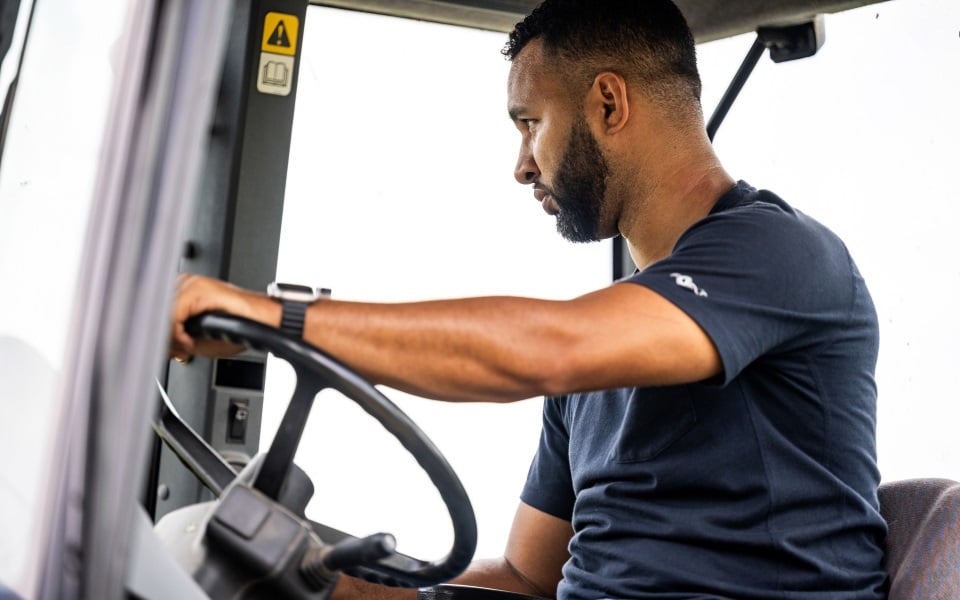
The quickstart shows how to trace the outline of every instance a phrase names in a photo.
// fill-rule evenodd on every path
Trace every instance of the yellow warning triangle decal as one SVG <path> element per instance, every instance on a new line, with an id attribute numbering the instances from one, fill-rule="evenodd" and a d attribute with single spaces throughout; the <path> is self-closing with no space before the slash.
<path id="1" fill-rule="evenodd" d="M 286 13 L 270 12 L 265 15 L 261 41 L 261 51 L 284 55 L 294 56 L 296 52 L 300 22 L 297 16 Z"/>
<path id="2" fill-rule="evenodd" d="M 278 47 L 287 48 L 293 47 L 288 36 L 285 24 L 283 20 L 280 20 L 268 40 L 266 44 Z"/>

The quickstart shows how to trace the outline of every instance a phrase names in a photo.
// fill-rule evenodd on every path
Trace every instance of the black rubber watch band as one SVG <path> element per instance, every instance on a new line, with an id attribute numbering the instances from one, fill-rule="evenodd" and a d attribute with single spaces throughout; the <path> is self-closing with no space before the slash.
<path id="1" fill-rule="evenodd" d="M 280 328 L 284 333 L 294 336 L 298 339 L 302 339 L 305 322 L 306 313 L 308 305 L 307 303 L 296 301 L 284 300 L 282 303 L 282 314 Z"/>
<path id="2" fill-rule="evenodd" d="M 303 339 L 306 313 L 309 306 L 317 300 L 329 296 L 331 292 L 328 288 L 318 288 L 297 284 L 274 282 L 267 286 L 267 296 L 281 303 L 282 309 L 281 323 L 279 329 L 284 333 L 299 339 Z"/>

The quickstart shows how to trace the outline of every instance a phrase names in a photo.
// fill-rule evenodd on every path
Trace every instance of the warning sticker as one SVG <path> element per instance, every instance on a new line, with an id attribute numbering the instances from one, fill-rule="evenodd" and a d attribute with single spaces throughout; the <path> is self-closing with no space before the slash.
<path id="1" fill-rule="evenodd" d="M 297 38 L 299 27 L 299 20 L 295 15 L 273 12 L 268 12 L 265 17 L 262 42 L 262 51 L 285 55 L 294 56 L 296 52 Z"/>

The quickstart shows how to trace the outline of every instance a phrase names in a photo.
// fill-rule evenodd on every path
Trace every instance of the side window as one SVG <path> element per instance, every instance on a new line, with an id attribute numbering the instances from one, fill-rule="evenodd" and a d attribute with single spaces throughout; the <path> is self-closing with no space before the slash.
<path id="1" fill-rule="evenodd" d="M 33 1 L 10 0 L 0 3 L 0 155 L 1 157 L 10 113 L 10 106 L 15 93 L 17 77 L 19 72 L 22 50 L 26 35 L 27 27 L 33 6 Z"/>
<path id="2" fill-rule="evenodd" d="M 512 177 L 521 139 L 506 113 L 506 85 L 509 63 L 499 54 L 507 36 L 502 34 L 311 6 L 306 22 L 277 277 L 331 288 L 338 299 L 387 302 L 481 295 L 508 295 L 567 298 L 610 284 L 611 242 L 576 246 L 559 238 L 554 219 L 543 212 L 528 186 L 520 186 Z M 349 401 L 323 393 L 316 403 L 297 460 L 318 483 L 318 495 L 307 511 L 312 518 L 358 535 L 381 529 L 396 533 L 400 550 L 422 558 L 435 558 L 449 549 L 449 524 L 430 484 L 401 447 Z M 500 555 L 539 436 L 540 399 L 509 405 L 452 405 L 418 399 L 387 389 L 386 393 L 426 431 L 461 476 L 477 511 L 480 533 L 478 556 Z M 269 443 L 290 388 L 285 371 L 272 361 L 269 368 L 262 447 Z"/>

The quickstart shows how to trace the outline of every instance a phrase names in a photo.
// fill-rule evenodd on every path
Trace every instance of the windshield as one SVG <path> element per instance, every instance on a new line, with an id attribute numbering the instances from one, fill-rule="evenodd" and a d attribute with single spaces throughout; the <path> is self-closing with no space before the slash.
<path id="1" fill-rule="evenodd" d="M 610 245 L 570 245 L 559 238 L 526 189 L 511 179 L 518 141 L 504 110 L 507 63 L 498 56 L 505 35 L 313 7 L 306 24 L 278 277 L 330 287 L 342 299 L 385 301 L 504 293 L 565 298 L 609 283 Z M 958 158 L 960 89 L 955 75 L 960 56 L 960 5 L 920 0 L 908 3 L 883 3 L 826 17 L 826 43 L 815 57 L 777 65 L 764 57 L 717 134 L 716 147 L 730 174 L 772 191 L 842 235 L 868 282 L 881 318 L 879 458 L 883 479 L 960 475 L 948 414 L 958 395 L 949 381 L 960 328 L 950 316 L 960 282 L 951 230 L 960 213 L 951 180 Z M 351 482 L 333 494 L 319 494 L 307 514 L 351 532 L 394 531 L 404 552 L 431 556 L 449 547 L 449 529 L 433 518 L 442 511 L 415 467 L 403 464 L 403 451 L 344 402 L 319 400 L 296 459 L 309 473 L 323 473 L 328 481 Z M 500 555 L 540 428 L 539 401 L 503 406 L 453 406 L 422 401 L 387 391 L 431 436 L 463 478 L 477 510 L 480 532 L 477 556 Z M 704 86 L 703 105 L 708 118 L 755 37 L 751 34 L 701 45 L 698 50 Z M 289 372 L 271 362 L 261 447 L 267 447 L 291 388 Z M 356 454 L 347 462 L 332 459 L 345 450 Z M 331 59 L 350 47 L 351 61 Z M 376 46 L 353 43 L 358 39 L 379 39 Z M 333 94 L 348 80 L 351 94 Z"/>
<path id="2" fill-rule="evenodd" d="M 500 56 L 503 34 L 311 6 L 307 16 L 278 265 L 278 278 L 332 288 L 334 298 L 390 302 L 478 295 L 509 295 L 571 298 L 608 284 L 611 279 L 611 242 L 576 246 L 561 239 L 527 187 L 518 185 L 512 177 L 518 132 L 507 116 L 505 93 L 509 63 Z M 318 494 L 306 511 L 310 517 L 352 533 L 392 531 L 401 551 L 421 558 L 440 557 L 453 541 L 444 508 L 428 479 L 395 441 L 352 403 L 326 391 L 316 403 L 298 454 L 298 464 L 328 480 L 352 482 L 344 493 Z M 501 551 L 500 528 L 512 521 L 516 497 L 537 442 L 541 410 L 539 401 L 500 405 L 444 405 L 384 389 L 427 433 L 464 481 L 477 511 L 480 535 L 478 557 Z M 262 446 L 266 449 L 292 386 L 289 371 L 270 361 Z M 350 61 L 330 60 L 345 47 L 350 47 Z M 356 39 L 385 39 L 384 44 L 355 44 Z M 330 93 L 349 82 L 350 94 Z M 330 460 L 344 451 L 351 453 L 349 460 Z"/>

